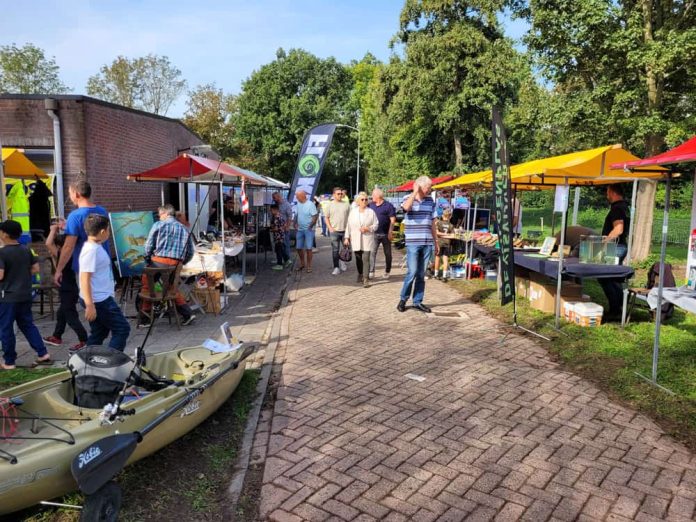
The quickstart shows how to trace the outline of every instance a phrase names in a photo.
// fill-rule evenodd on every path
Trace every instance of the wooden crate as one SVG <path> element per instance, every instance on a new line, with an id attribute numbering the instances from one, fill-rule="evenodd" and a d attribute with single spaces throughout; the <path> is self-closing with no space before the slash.
<path id="1" fill-rule="evenodd" d="M 204 288 L 202 289 L 194 289 L 192 293 L 196 300 L 203 308 L 208 313 L 218 314 L 221 310 L 220 291 L 212 288 Z"/>

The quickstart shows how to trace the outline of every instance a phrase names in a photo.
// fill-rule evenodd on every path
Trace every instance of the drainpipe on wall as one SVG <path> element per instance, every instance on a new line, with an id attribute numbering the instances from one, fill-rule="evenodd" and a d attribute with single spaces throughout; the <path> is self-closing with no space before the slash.
<path id="1" fill-rule="evenodd" d="M 62 146 L 60 120 L 56 112 L 58 108 L 57 100 L 48 98 L 44 100 L 45 108 L 53 121 L 54 141 L 54 165 L 56 186 L 54 192 L 55 196 L 56 210 L 59 217 L 64 218 L 65 214 L 64 209 L 63 167 L 62 154 Z"/>
<path id="2" fill-rule="evenodd" d="M 8 216 L 7 209 L 6 193 L 4 171 L 4 166 L 2 162 L 2 157 L 1 153 L 2 149 L 2 144 L 0 139 L 0 201 L 2 221 L 6 221 Z"/>

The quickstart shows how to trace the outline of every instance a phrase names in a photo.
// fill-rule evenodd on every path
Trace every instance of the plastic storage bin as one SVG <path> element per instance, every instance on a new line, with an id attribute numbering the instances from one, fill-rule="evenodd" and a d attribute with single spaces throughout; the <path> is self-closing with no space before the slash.
<path id="1" fill-rule="evenodd" d="M 577 325 L 585 327 L 596 327 L 602 324 L 603 307 L 595 303 L 585 303 L 581 302 L 574 305 L 574 321 Z"/>

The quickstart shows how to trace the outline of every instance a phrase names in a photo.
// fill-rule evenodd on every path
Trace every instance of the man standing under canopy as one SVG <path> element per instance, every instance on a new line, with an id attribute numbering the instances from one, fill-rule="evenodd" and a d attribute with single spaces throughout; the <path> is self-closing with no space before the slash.
<path id="1" fill-rule="evenodd" d="M 622 186 L 618 184 L 612 184 L 607 187 L 607 198 L 610 203 L 610 210 L 606 217 L 601 235 L 606 236 L 606 241 L 617 240 L 617 255 L 621 265 L 627 254 L 627 240 L 630 229 L 629 206 L 625 200 Z M 623 300 L 623 294 L 622 279 L 612 278 L 601 278 L 597 279 L 607 298 L 609 305 L 609 309 L 604 315 L 604 322 L 620 320 Z"/>

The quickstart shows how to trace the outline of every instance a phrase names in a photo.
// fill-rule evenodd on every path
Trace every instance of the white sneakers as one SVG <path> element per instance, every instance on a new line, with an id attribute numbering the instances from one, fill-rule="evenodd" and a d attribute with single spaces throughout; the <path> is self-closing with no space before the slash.
<path id="1" fill-rule="evenodd" d="M 341 271 L 338 267 L 333 269 L 332 274 L 333 275 L 335 276 L 340 274 L 341 272 Z"/>

